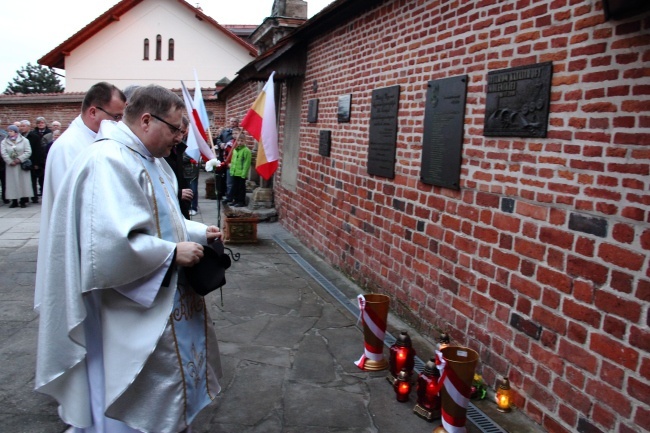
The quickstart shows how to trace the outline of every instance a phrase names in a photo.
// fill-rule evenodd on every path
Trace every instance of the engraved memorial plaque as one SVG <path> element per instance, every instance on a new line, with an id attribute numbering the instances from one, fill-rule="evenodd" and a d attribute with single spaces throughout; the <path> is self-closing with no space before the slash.
<path id="1" fill-rule="evenodd" d="M 308 119 L 307 119 L 309 123 L 316 123 L 318 120 L 318 104 L 319 100 L 317 99 L 310 99 L 308 102 Z"/>
<path id="2" fill-rule="evenodd" d="M 331 130 L 321 130 L 319 137 L 319 154 L 322 156 L 329 157 L 330 153 L 331 141 Z"/>
<path id="3" fill-rule="evenodd" d="M 369 131 L 368 168 L 368 174 L 394 179 L 398 111 L 400 86 L 395 86 L 378 89 L 373 90 L 372 94 Z"/>
<path id="4" fill-rule="evenodd" d="M 338 103 L 338 122 L 341 123 L 350 122 L 351 98 L 351 94 L 344 95 L 339 96 Z"/>
<path id="5" fill-rule="evenodd" d="M 424 121 L 423 143 L 421 167 L 421 179 L 423 183 L 440 186 L 456 190 L 460 190 L 460 169 L 461 165 L 467 81 L 467 75 L 430 81 L 428 85 Z"/>
<path id="6" fill-rule="evenodd" d="M 603 8 L 606 19 L 619 19 L 626 18 L 650 9 L 650 2 L 647 0 L 603 0 Z"/>
<path id="7" fill-rule="evenodd" d="M 484 129 L 484 136 L 529 137 L 546 137 L 550 102 L 550 91 L 552 72 L 552 62 L 536 64 L 489 72 L 487 76 L 487 90 Z"/>

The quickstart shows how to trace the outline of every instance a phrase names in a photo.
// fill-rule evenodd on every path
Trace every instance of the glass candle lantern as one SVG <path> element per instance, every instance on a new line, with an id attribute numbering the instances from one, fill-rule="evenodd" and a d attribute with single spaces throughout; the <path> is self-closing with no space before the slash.
<path id="1" fill-rule="evenodd" d="M 497 405 L 497 409 L 501 412 L 510 412 L 511 408 L 512 399 L 512 395 L 510 387 L 508 378 L 504 378 L 502 382 L 496 391 L 496 395 L 495 397 Z"/>
<path id="2" fill-rule="evenodd" d="M 409 396 L 411 389 L 410 377 L 404 368 L 399 374 L 394 382 L 393 386 L 396 396 L 397 401 L 401 402 L 405 402 L 409 400 Z"/>
<path id="3" fill-rule="evenodd" d="M 400 372 L 404 369 L 410 378 L 414 368 L 414 363 L 416 352 L 413 348 L 410 337 L 406 331 L 402 331 L 394 344 L 390 347 L 389 364 L 389 377 L 387 378 L 390 382 L 394 382 Z"/>
<path id="4" fill-rule="evenodd" d="M 438 385 L 440 373 L 436 366 L 436 357 L 431 357 L 429 361 L 425 364 L 425 368 L 419 375 L 416 384 L 417 403 L 413 410 L 416 414 L 429 421 L 440 417 L 441 409 L 441 403 Z"/>

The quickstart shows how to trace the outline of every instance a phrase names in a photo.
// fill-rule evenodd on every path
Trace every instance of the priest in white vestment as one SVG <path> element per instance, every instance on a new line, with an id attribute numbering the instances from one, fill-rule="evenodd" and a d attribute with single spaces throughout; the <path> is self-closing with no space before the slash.
<path id="1" fill-rule="evenodd" d="M 183 268 L 195 265 L 203 255 L 203 245 L 221 237 L 220 229 L 183 218 L 177 200 L 177 187 L 172 170 L 163 159 L 182 138 L 183 101 L 175 94 L 159 86 L 152 85 L 137 89 L 126 108 L 123 123 L 103 122 L 99 131 L 102 141 L 91 146 L 78 157 L 61 182 L 50 218 L 41 302 L 36 377 L 36 389 L 55 398 L 59 404 L 59 416 L 78 433 L 118 433 L 135 432 L 168 433 L 190 432 L 191 420 L 218 395 L 221 370 L 217 341 L 204 299 L 186 283 Z"/>
<path id="2" fill-rule="evenodd" d="M 82 102 L 80 115 L 75 118 L 65 131 L 52 145 L 48 153 L 44 178 L 42 197 L 39 243 L 35 289 L 35 309 L 39 309 L 43 285 L 44 272 L 42 266 L 46 260 L 46 256 L 48 236 L 48 228 L 52 210 L 58 189 L 68 169 L 79 155 L 94 142 L 102 121 L 118 121 L 122 118 L 126 102 L 126 96 L 115 86 L 106 82 L 100 82 L 93 85 L 86 93 Z"/>

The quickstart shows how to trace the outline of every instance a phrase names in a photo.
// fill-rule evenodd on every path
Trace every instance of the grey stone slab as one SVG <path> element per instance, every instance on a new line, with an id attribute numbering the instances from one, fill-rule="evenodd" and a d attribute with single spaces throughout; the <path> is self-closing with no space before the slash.
<path id="1" fill-rule="evenodd" d="M 240 364 L 232 384 L 218 399 L 218 406 L 213 415 L 211 422 L 219 424 L 239 424 L 250 427 L 257 425 L 260 421 L 267 418 L 272 411 L 281 405 L 283 390 L 282 386 L 286 373 L 286 369 L 277 367 L 247 362 Z"/>
<path id="2" fill-rule="evenodd" d="M 336 380 L 335 367 L 331 355 L 328 350 L 327 344 L 322 337 L 315 335 L 307 335 L 301 342 L 296 352 L 292 369 L 290 373 L 291 380 L 318 383 L 327 383 Z"/>
<path id="3" fill-rule="evenodd" d="M 252 361 L 261 364 L 267 364 L 287 368 L 291 368 L 291 351 L 287 348 L 283 348 L 255 345 L 243 345 L 232 343 L 222 342 L 220 345 L 220 350 L 222 354 L 246 361 Z"/>
<path id="4" fill-rule="evenodd" d="M 301 383 L 289 383 L 284 391 L 285 425 L 289 427 L 298 427 L 303 426 L 337 428 L 369 428 L 372 423 L 366 408 L 365 396 L 354 393 L 350 393 L 339 389 L 327 388 Z"/>
<path id="5" fill-rule="evenodd" d="M 322 307 L 322 312 L 318 321 L 315 325 L 315 328 L 320 329 L 335 328 L 350 327 L 355 325 L 356 321 L 349 313 L 343 312 L 338 308 L 330 303 Z"/>
<path id="6" fill-rule="evenodd" d="M 250 318 L 255 317 L 261 314 L 280 315 L 286 315 L 293 309 L 272 303 L 271 303 L 257 297 L 247 296 L 243 296 L 232 293 L 228 294 L 224 293 L 224 304 L 223 311 L 240 316 L 243 318 Z"/>
<path id="7" fill-rule="evenodd" d="M 0 242 L 4 248 L 14 248 L 12 249 L 18 248 L 24 245 L 25 244 L 25 240 L 16 240 L 4 239 L 0 241 Z"/>
<path id="8" fill-rule="evenodd" d="M 324 301 L 310 290 L 306 289 L 302 291 L 300 298 L 301 302 L 298 314 L 303 317 L 315 317 L 319 318 L 322 314 L 323 310 Z"/>
<path id="9" fill-rule="evenodd" d="M 16 299 L 4 299 L 0 304 L 0 319 L 3 321 L 8 321 L 29 322 L 37 318 L 37 314 L 33 310 L 33 299 L 26 300 Z M 19 298 L 21 296 L 16 296 L 14 291 L 9 293 L 7 297 Z M 16 290 L 25 290 L 20 288 Z"/>
<path id="10" fill-rule="evenodd" d="M 68 427 L 64 423 L 60 421 L 57 412 L 45 414 L 40 413 L 16 414 L 8 414 L 0 412 L 0 426 L 2 426 L 2 431 L 8 433 L 64 433 Z"/>
<path id="11" fill-rule="evenodd" d="M 353 363 L 359 359 L 364 352 L 364 342 L 362 333 L 357 327 L 353 326 L 352 327 L 340 329 L 331 329 L 321 330 L 320 333 L 327 339 L 329 349 L 335 359 L 347 373 L 354 373 L 363 372 Z M 384 347 L 384 356 L 387 356 L 387 351 Z"/>
<path id="12" fill-rule="evenodd" d="M 0 243 L 5 244 L 5 242 L 15 240 L 20 240 L 24 241 L 32 238 L 32 233 L 28 231 L 22 231 L 10 230 L 0 234 Z"/>
<path id="13" fill-rule="evenodd" d="M 270 316 L 262 316 L 247 320 L 235 325 L 230 325 L 226 327 L 217 328 L 216 331 L 219 341 L 238 343 L 249 344 L 256 340 L 256 339 L 268 324 L 270 320 Z"/>
<path id="14" fill-rule="evenodd" d="M 306 332 L 311 329 L 316 321 L 316 318 L 288 317 L 272 317 L 264 330 L 260 334 L 255 341 L 260 344 L 284 347 L 293 347 L 301 340 Z"/>
<path id="15" fill-rule="evenodd" d="M 271 290 L 267 290 L 261 283 L 259 290 L 253 292 L 249 290 L 248 291 L 244 291 L 246 296 L 254 296 L 256 300 L 263 301 L 276 306 L 292 310 L 296 310 L 300 308 L 301 304 L 301 299 L 299 290 L 294 288 L 278 288 Z"/>

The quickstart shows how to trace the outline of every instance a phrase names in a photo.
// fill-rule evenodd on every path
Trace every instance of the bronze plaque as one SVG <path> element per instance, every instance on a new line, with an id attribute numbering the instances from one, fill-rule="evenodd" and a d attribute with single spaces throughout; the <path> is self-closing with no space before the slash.
<path id="1" fill-rule="evenodd" d="M 316 98 L 308 101 L 308 119 L 307 119 L 309 123 L 316 123 L 318 120 L 318 106 L 319 100 Z"/>
<path id="2" fill-rule="evenodd" d="M 424 120 L 423 144 L 421 166 L 421 179 L 423 183 L 440 186 L 456 190 L 460 190 L 460 173 L 464 132 L 464 123 L 467 80 L 467 75 L 429 81 L 428 86 Z"/>
<path id="3" fill-rule="evenodd" d="M 395 86 L 378 89 L 373 90 L 372 94 L 369 131 L 368 170 L 368 174 L 394 179 L 395 158 L 396 148 L 397 126 L 400 86 Z"/>
<path id="4" fill-rule="evenodd" d="M 331 130 L 321 130 L 319 137 L 319 153 L 321 156 L 330 157 L 331 139 Z"/>
<path id="5" fill-rule="evenodd" d="M 495 71 L 488 72 L 487 79 L 487 93 L 484 126 L 484 136 L 525 137 L 546 137 L 550 102 L 550 92 L 552 73 L 552 62 L 542 63 Z"/>

